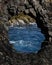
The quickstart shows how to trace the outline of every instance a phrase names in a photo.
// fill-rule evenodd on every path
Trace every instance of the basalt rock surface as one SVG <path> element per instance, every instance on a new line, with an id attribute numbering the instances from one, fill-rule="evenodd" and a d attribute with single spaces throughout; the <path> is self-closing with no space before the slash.
<path id="1" fill-rule="evenodd" d="M 51 13 L 52 14 L 51 10 L 52 0 L 49 0 L 51 1 L 47 0 L 8 0 L 10 1 L 6 0 L 0 0 L 0 65 L 52 65 L 52 19 L 51 15 L 52 17 Z M 45 42 L 42 43 L 42 48 L 36 55 L 35 53 L 27 54 L 23 53 L 25 54 L 17 53 L 15 53 L 17 52 L 13 49 L 11 44 L 9 44 L 8 36 L 7 33 L 8 33 L 5 24 L 6 26 L 5 22 L 6 24 L 10 18 L 15 15 L 19 14 L 20 12 L 24 12 L 23 13 L 28 15 L 36 19 L 36 21 L 39 27 L 41 28 L 42 32 L 43 33 L 44 33 L 46 38 L 47 38 Z M 46 1 L 50 1 L 48 2 Z M 49 31 L 49 35 L 48 33 Z"/>

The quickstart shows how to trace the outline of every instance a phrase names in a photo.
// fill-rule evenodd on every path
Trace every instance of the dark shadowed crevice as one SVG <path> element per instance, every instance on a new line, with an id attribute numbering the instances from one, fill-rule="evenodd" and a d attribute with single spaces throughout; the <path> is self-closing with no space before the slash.
<path id="1" fill-rule="evenodd" d="M 43 23 L 43 18 L 41 21 L 40 17 L 42 17 L 39 13 L 38 11 L 36 18 L 32 13 L 31 15 L 30 11 L 28 15 L 37 20 L 36 21 L 36 22 L 38 26 L 41 30 L 41 31 L 45 36 L 46 40 L 48 40 L 49 39 L 48 28 L 46 25 L 47 25 L 47 23 Z"/>
<path id="2" fill-rule="evenodd" d="M 49 44 L 47 43 L 49 39 L 49 35 L 48 30 L 47 23 L 43 23 L 43 22 L 44 21 L 39 18 L 42 17 L 38 12 L 37 15 L 36 19 L 38 27 L 40 28 L 42 33 L 43 33 L 45 37 L 45 41 L 42 43 L 42 47 L 46 47 L 44 46 Z"/>
<path id="3" fill-rule="evenodd" d="M 38 12 L 37 15 L 36 19 L 38 27 L 41 28 L 41 32 L 45 35 L 47 41 L 49 39 L 48 28 L 46 25 L 47 25 L 47 23 L 43 23 L 43 22 L 44 21 L 39 18 L 42 17 Z"/>
<path id="4" fill-rule="evenodd" d="M 42 17 L 38 12 L 36 17 L 34 16 L 30 13 L 28 15 L 34 18 L 35 19 L 36 19 L 37 26 L 40 28 L 42 33 L 44 34 L 45 38 L 44 42 L 42 43 L 42 47 L 43 47 L 49 43 L 45 42 L 49 40 L 49 38 L 48 28 L 47 25 L 46 27 L 47 23 L 43 23 L 43 18 L 41 21 L 40 17 Z"/>
<path id="5" fill-rule="evenodd" d="M 43 14 L 42 16 L 39 11 L 38 12 L 38 8 L 36 11 L 35 6 L 36 5 L 33 5 L 32 1 L 28 0 L 28 1 L 32 6 L 33 7 L 35 12 L 36 12 L 36 17 L 32 15 L 34 14 L 29 13 L 30 16 L 36 19 L 37 26 L 41 29 L 41 31 L 44 35 L 45 36 L 45 40 L 42 44 L 42 47 L 44 47 L 49 44 L 47 43 L 49 40 L 49 35 L 48 31 L 47 22 L 45 22 Z M 40 3 L 42 2 L 40 0 L 39 3 L 41 5 Z"/>

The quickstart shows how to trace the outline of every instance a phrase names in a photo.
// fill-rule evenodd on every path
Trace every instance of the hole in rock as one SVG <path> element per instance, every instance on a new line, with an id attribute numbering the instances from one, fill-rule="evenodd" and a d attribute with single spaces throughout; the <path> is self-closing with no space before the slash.
<path id="1" fill-rule="evenodd" d="M 38 26 L 36 22 L 34 23 L 36 24 L 31 25 L 17 26 L 9 27 L 8 33 L 10 44 L 12 44 L 14 49 L 18 52 L 25 53 L 37 53 L 41 48 L 42 42 L 45 40 L 45 36 L 42 32 L 41 28 L 39 27 Z"/>

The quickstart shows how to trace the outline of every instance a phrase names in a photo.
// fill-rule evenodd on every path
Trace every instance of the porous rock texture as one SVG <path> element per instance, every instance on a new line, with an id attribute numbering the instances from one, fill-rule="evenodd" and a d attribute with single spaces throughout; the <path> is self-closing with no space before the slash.
<path id="1" fill-rule="evenodd" d="M 47 0 L 8 0 L 10 1 L 6 0 L 0 0 L 0 65 L 52 65 L 52 34 L 51 36 L 52 30 L 52 26 L 51 28 L 52 25 L 51 12 L 50 8 L 51 10 L 52 1 L 52 0 L 50 0 L 51 2 L 47 2 Z M 11 44 L 9 44 L 8 36 L 7 32 L 8 34 L 8 32 L 5 25 L 7 25 L 4 23 L 7 23 L 10 18 L 11 17 L 15 15 L 21 13 L 19 12 L 23 12 L 28 15 L 31 16 L 36 19 L 37 23 L 37 24 L 41 29 L 43 34 L 44 32 L 46 39 L 46 41 L 42 43 L 42 47 L 40 51 L 36 54 L 35 53 L 27 54 L 23 53 L 25 54 L 17 53 L 19 52 L 15 53 L 17 52 L 13 49 Z M 51 13 L 48 13 L 49 12 Z"/>

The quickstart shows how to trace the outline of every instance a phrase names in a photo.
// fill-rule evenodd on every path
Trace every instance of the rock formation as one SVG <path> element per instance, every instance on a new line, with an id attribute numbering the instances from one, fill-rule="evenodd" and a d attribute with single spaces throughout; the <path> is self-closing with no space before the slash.
<path id="1" fill-rule="evenodd" d="M 36 20 L 33 18 L 29 16 L 24 14 L 25 13 L 21 13 L 17 15 L 12 17 L 11 18 L 9 21 L 9 25 L 15 26 L 19 26 L 18 25 L 20 26 L 26 25 L 30 25 L 34 24 L 32 25 L 36 24 Z"/>
<path id="2" fill-rule="evenodd" d="M 0 65 L 52 65 L 52 33 L 51 35 L 52 31 L 52 18 L 51 15 L 52 17 L 51 13 L 52 14 L 51 10 L 52 0 L 48 1 L 50 0 L 8 0 L 10 1 L 6 0 L 0 0 Z M 9 42 L 7 32 L 6 25 L 7 27 L 6 23 L 7 24 L 11 17 L 18 15 L 21 11 L 22 12 L 26 15 L 26 14 L 31 17 L 35 19 L 36 19 L 37 25 L 41 28 L 42 32 L 43 33 L 44 33 L 46 38 L 47 38 L 45 42 L 42 43 L 42 48 L 37 54 L 33 53 L 29 54 L 24 54 L 16 53 L 16 52 L 13 48 L 12 50 L 12 45 L 9 44 Z M 48 33 L 49 31 L 49 35 Z"/>

